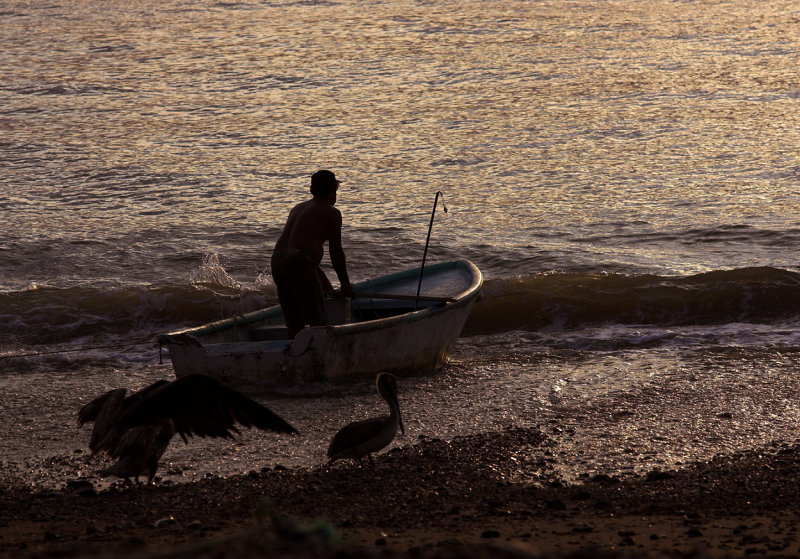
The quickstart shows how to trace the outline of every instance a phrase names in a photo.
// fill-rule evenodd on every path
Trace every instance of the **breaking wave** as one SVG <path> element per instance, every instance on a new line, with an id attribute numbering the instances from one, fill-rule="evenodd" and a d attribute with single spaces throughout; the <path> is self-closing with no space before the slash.
<path id="1" fill-rule="evenodd" d="M 678 277 L 643 275 L 572 273 L 546 273 L 486 280 L 481 296 L 465 326 L 464 336 L 500 334 L 515 331 L 571 332 L 593 325 L 644 325 L 669 328 L 678 325 L 719 325 L 741 323 L 781 324 L 800 320 L 800 273 L 774 268 L 745 268 Z M 173 285 L 105 288 L 93 287 L 52 288 L 34 286 L 26 290 L 0 293 L 0 337 L 5 341 L 0 351 L 23 348 L 67 348 L 97 344 L 151 342 L 161 333 L 245 313 L 277 303 L 274 287 L 268 280 L 247 289 L 227 281 L 215 283 L 206 276 L 203 280 L 187 285 Z"/>
<path id="2" fill-rule="evenodd" d="M 637 324 L 666 326 L 719 324 L 745 322 L 779 322 L 800 318 L 800 274 L 782 269 L 760 267 L 711 272 L 681 277 L 668 277 L 649 275 L 569 273 L 553 273 L 501 279 L 487 282 L 465 328 L 465 335 L 494 333 L 517 330 L 574 330 L 590 324 Z"/>

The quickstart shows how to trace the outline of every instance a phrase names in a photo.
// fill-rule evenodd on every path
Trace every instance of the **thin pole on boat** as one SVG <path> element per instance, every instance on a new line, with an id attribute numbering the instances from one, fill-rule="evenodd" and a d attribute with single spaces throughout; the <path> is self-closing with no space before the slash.
<path id="1" fill-rule="evenodd" d="M 423 256 L 420 272 L 415 304 L 415 310 L 419 307 L 420 294 L 426 258 L 428 250 L 434 218 L 439 197 L 442 197 L 444 213 L 447 213 L 447 209 L 444 200 L 444 196 L 441 191 L 437 191 L 432 212 Z"/>

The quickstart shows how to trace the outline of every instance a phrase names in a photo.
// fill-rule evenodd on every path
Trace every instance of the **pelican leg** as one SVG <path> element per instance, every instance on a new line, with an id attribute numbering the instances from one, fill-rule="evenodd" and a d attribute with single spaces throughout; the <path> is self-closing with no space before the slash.
<path id="1" fill-rule="evenodd" d="M 148 467 L 149 471 L 148 478 L 148 485 L 152 484 L 158 467 L 158 456 L 150 456 L 148 459 Z"/>

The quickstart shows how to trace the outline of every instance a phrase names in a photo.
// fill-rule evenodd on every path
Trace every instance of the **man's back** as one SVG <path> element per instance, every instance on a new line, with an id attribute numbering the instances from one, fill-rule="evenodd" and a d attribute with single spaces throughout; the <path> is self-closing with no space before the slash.
<path id="1" fill-rule="evenodd" d="M 291 249 L 301 250 L 307 253 L 319 264 L 323 255 L 325 242 L 331 239 L 333 233 L 341 230 L 341 213 L 333 205 L 313 199 L 297 204 L 291 211 L 283 231 L 276 245 L 276 251 L 281 252 Z"/>

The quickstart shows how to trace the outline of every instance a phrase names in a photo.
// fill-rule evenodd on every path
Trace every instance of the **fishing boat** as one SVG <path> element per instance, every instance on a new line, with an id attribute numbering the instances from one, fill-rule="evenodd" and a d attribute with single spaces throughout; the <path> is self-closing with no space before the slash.
<path id="1" fill-rule="evenodd" d="M 383 371 L 401 375 L 430 373 L 445 363 L 480 293 L 483 281 L 482 274 L 472 262 L 462 259 L 413 269 L 355 283 L 353 298 L 334 298 L 326 300 L 329 324 L 304 328 L 292 341 L 288 339 L 281 309 L 278 305 L 196 327 L 161 335 L 158 339 L 159 345 L 167 348 L 176 376 L 202 373 L 235 387 L 257 389 L 310 381 L 339 381 L 355 378 L 373 378 L 376 373 Z"/>

